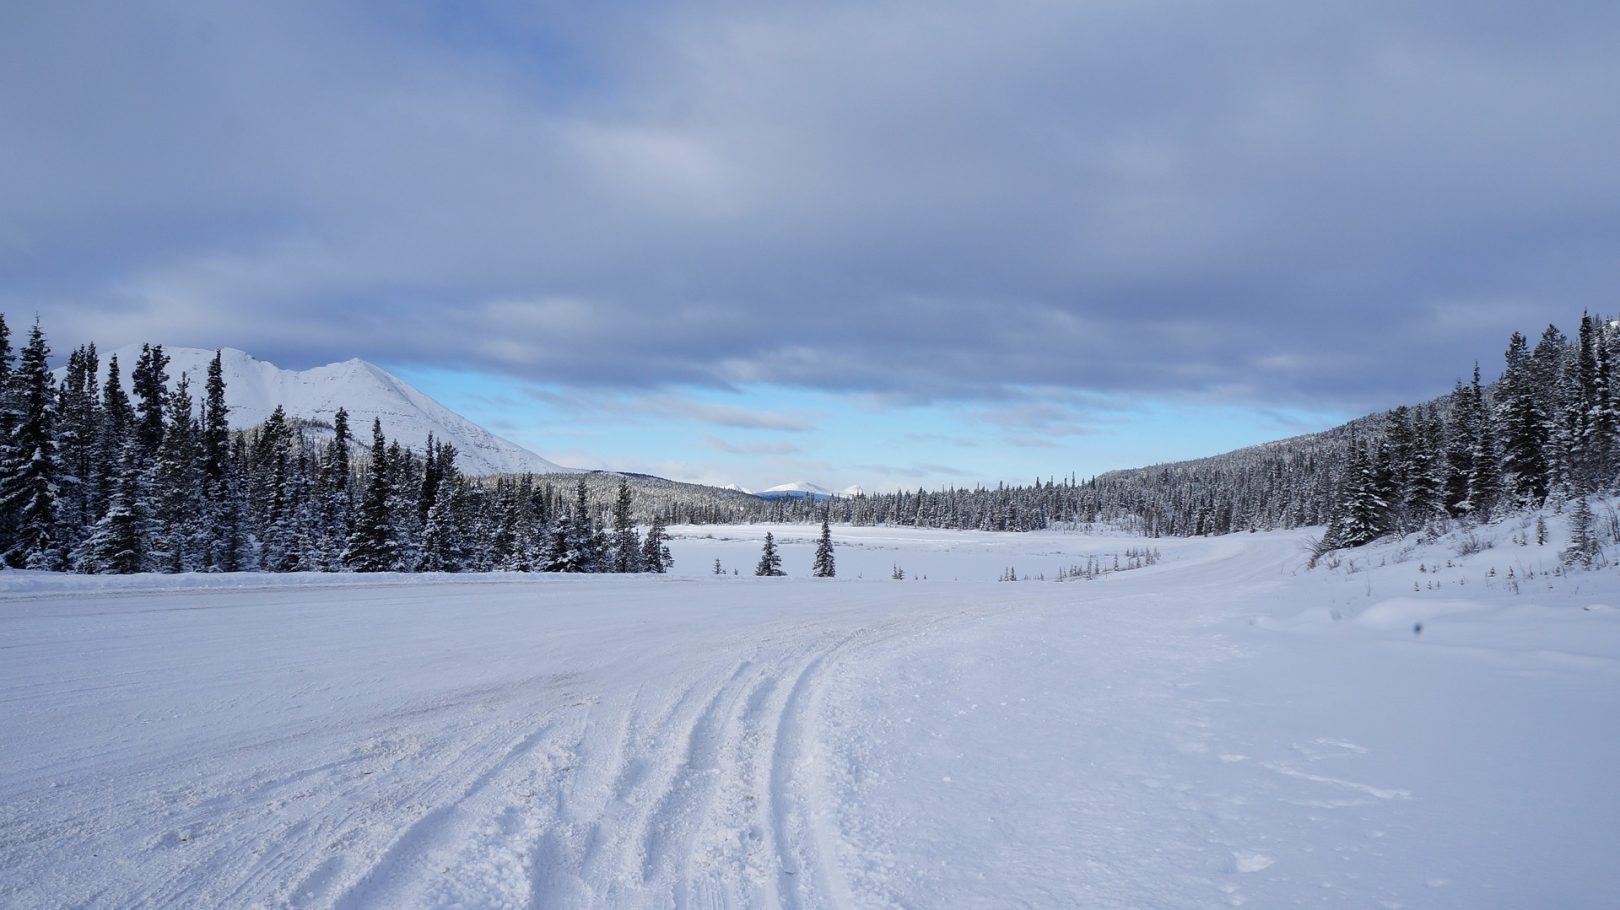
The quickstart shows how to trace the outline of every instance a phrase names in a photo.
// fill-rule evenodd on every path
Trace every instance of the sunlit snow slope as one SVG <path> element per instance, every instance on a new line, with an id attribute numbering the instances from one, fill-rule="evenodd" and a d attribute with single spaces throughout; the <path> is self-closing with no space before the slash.
<path id="1" fill-rule="evenodd" d="M 386 435 L 420 451 L 429 434 L 458 448 L 457 465 L 467 474 L 550 472 L 566 470 L 532 452 L 495 435 L 451 411 L 383 369 L 358 358 L 301 371 L 285 370 L 236 349 L 223 349 L 222 364 L 232 427 L 251 427 L 265 420 L 279 403 L 288 415 L 330 422 L 340 406 L 349 412 L 352 431 L 363 442 L 369 442 L 372 420 L 380 417 Z M 213 351 L 193 348 L 164 347 L 172 386 L 183 372 L 191 378 L 193 396 L 200 399 Z M 101 353 L 103 366 L 115 353 L 128 391 L 130 374 L 140 353 L 139 344 Z"/>
<path id="2" fill-rule="evenodd" d="M 958 534 L 902 529 L 837 529 L 839 579 L 806 579 L 815 529 L 776 527 L 789 579 L 748 577 L 766 527 L 676 529 L 677 577 L 276 576 L 111 579 L 0 573 L 0 907 L 628 907 L 1477 908 L 1618 907 L 1620 623 L 1613 570 L 1554 577 L 1559 543 L 1518 545 L 1504 528 L 1493 548 L 1462 558 L 1445 542 L 1382 547 L 1307 573 L 1298 532 L 1159 542 L 1059 534 Z M 1026 580 L 1142 546 L 1163 550 L 1160 564 L 1091 581 L 989 581 L 1011 566 Z"/>

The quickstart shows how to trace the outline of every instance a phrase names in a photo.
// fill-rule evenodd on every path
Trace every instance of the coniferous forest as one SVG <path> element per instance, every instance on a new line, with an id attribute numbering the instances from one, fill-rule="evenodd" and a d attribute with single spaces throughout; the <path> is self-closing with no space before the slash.
<path id="1" fill-rule="evenodd" d="M 849 498 L 772 500 L 657 478 L 606 473 L 468 478 L 457 471 L 455 447 L 429 438 L 420 449 L 385 435 L 385 426 L 351 427 L 341 409 L 330 426 L 287 416 L 279 408 L 259 427 L 232 431 L 219 357 L 204 377 L 170 377 L 161 345 L 144 345 L 126 391 L 116 362 L 101 363 L 93 344 L 71 351 L 60 383 L 52 374 L 47 337 L 37 323 L 17 345 L 0 316 L 0 559 L 9 567 L 102 573 L 268 571 L 420 571 L 663 572 L 670 566 L 666 525 L 769 521 L 1013 531 L 1107 523 L 1145 534 L 1181 536 L 1324 525 L 1323 549 L 1353 546 L 1441 521 L 1487 521 L 1521 510 L 1614 491 L 1620 458 L 1620 329 L 1612 320 L 1586 315 L 1572 337 L 1549 325 L 1534 344 L 1517 332 L 1508 341 L 1501 377 L 1487 384 L 1478 367 L 1447 396 L 1363 418 L 1332 430 L 1198 460 L 1018 486 L 861 495 Z"/>
<path id="2" fill-rule="evenodd" d="M 93 344 L 72 351 L 60 384 L 51 376 L 47 338 L 36 324 L 17 353 L 0 316 L 0 441 L 0 555 L 6 566 L 94 573 L 272 571 L 436 571 L 663 572 L 671 565 L 662 521 L 654 519 L 644 535 L 632 521 L 632 493 L 622 477 L 607 510 L 589 498 L 583 475 L 568 489 L 523 478 L 470 479 L 457 472 L 454 447 L 428 439 L 421 453 L 385 436 L 380 422 L 368 428 L 369 449 L 340 409 L 329 428 L 289 418 L 278 407 L 262 425 L 242 432 L 229 430 L 225 386 L 217 355 L 199 389 L 188 375 L 171 384 L 161 346 L 144 345 L 126 392 L 115 361 L 103 370 Z"/>

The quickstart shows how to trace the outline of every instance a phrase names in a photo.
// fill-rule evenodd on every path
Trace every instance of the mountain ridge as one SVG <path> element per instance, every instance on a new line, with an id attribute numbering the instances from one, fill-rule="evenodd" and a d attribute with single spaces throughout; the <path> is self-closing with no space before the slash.
<path id="1" fill-rule="evenodd" d="M 380 419 L 386 436 L 416 450 L 425 445 L 428 434 L 457 448 L 457 465 L 465 474 L 571 473 L 577 469 L 563 467 L 470 421 L 376 364 L 357 358 L 302 370 L 287 370 L 235 348 L 220 348 L 231 428 L 244 430 L 265 421 L 279 404 L 287 415 L 331 424 L 339 407 L 348 411 L 352 431 L 357 438 L 366 439 L 373 419 Z M 168 358 L 169 387 L 174 388 L 183 373 L 190 379 L 193 398 L 200 400 L 214 350 L 164 346 Z M 101 353 L 102 371 L 113 355 L 118 358 L 120 375 L 127 389 L 142 346 L 128 345 Z"/>

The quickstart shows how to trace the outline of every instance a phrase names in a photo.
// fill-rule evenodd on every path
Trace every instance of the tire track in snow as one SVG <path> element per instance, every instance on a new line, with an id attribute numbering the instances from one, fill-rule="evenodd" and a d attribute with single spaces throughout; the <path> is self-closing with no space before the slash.
<path id="1" fill-rule="evenodd" d="M 729 771 L 725 746 L 738 742 L 739 706 L 747 703 L 754 691 L 767 683 L 767 676 L 757 672 L 745 676 L 735 676 L 713 696 L 689 731 L 685 756 L 649 815 L 642 830 L 642 882 L 649 885 L 661 879 L 674 881 L 679 891 L 688 882 L 695 839 L 719 787 L 721 776 Z M 686 904 L 677 893 L 677 907 Z"/>
<path id="2" fill-rule="evenodd" d="M 368 906 L 403 906 L 403 902 L 393 898 L 401 888 L 410 885 L 413 875 L 424 871 L 425 859 L 452 833 L 459 817 L 466 814 L 463 806 L 494 783 L 517 762 L 536 749 L 552 730 L 553 724 L 547 723 L 513 743 L 464 784 L 448 786 L 452 794 L 446 798 L 434 798 L 430 808 L 408 825 L 376 861 L 332 905 L 342 910 Z"/>

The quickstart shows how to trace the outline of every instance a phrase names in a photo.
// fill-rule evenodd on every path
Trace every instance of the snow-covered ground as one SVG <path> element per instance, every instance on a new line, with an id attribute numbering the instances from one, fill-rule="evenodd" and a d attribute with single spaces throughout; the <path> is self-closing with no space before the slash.
<path id="1" fill-rule="evenodd" d="M 839 579 L 806 579 L 815 528 L 775 528 L 791 578 L 751 578 L 765 527 L 674 528 L 677 575 L 662 577 L 177 577 L 106 580 L 0 572 L 0 905 L 8 907 L 1003 907 L 1194 908 L 1229 906 L 1461 907 L 1620 907 L 1613 857 L 1620 851 L 1620 578 L 1614 569 L 1552 576 L 1563 527 L 1554 519 L 1554 539 L 1539 547 L 1528 524 L 1489 528 L 1471 556 L 1458 538 L 1380 545 L 1306 572 L 1302 532 L 1150 541 L 1060 533 L 1003 535 L 837 528 Z M 1068 566 L 1146 546 L 1163 554 L 1158 564 L 1093 580 L 1051 581 Z"/>

